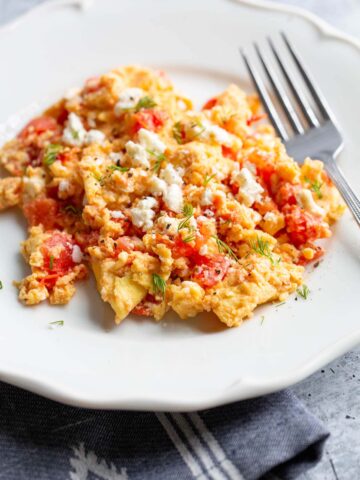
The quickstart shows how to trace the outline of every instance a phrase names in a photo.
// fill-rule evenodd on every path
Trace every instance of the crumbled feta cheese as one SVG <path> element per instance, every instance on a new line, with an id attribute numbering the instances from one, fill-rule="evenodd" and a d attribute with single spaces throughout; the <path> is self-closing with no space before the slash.
<path id="1" fill-rule="evenodd" d="M 178 231 L 178 227 L 181 220 L 176 218 L 171 217 L 167 215 L 163 215 L 158 219 L 157 224 L 164 232 L 165 233 L 167 233 L 171 235 L 176 235 Z"/>
<path id="2" fill-rule="evenodd" d="M 72 251 L 72 259 L 74 263 L 79 263 L 82 261 L 83 255 L 81 250 L 79 246 L 78 245 L 74 245 Z"/>
<path id="3" fill-rule="evenodd" d="M 200 249 L 199 250 L 199 254 L 204 256 L 205 255 L 208 253 L 208 246 L 206 245 L 202 245 Z"/>
<path id="4" fill-rule="evenodd" d="M 177 213 L 181 212 L 183 205 L 183 197 L 182 190 L 180 186 L 176 184 L 172 184 L 167 187 L 167 190 L 163 197 L 165 203 L 169 209 Z"/>
<path id="5" fill-rule="evenodd" d="M 112 218 L 119 219 L 125 218 L 125 216 L 121 211 L 117 210 L 112 210 L 114 211 L 110 211 L 110 215 Z"/>
<path id="6" fill-rule="evenodd" d="M 135 143 L 132 141 L 128 141 L 125 145 L 126 150 L 129 156 L 130 156 L 132 160 L 133 166 L 141 166 L 145 168 L 150 166 L 150 164 L 148 158 L 148 154 L 143 146 Z"/>
<path id="7" fill-rule="evenodd" d="M 242 168 L 241 170 L 234 170 L 232 174 L 232 182 L 237 184 L 239 187 L 239 192 L 243 200 L 245 205 L 251 207 L 255 201 L 259 201 L 261 198 L 261 194 L 264 190 L 261 185 L 257 183 L 250 171 L 246 168 Z"/>
<path id="8" fill-rule="evenodd" d="M 148 130 L 141 128 L 138 133 L 139 138 L 139 142 L 145 149 L 150 150 L 156 154 L 160 154 L 164 152 L 166 148 L 166 145 L 162 142 L 157 134 Z"/>
<path id="9" fill-rule="evenodd" d="M 244 167 L 245 167 L 254 175 L 256 175 L 256 170 L 257 172 L 256 165 L 248 160 L 244 162 Z"/>
<path id="10" fill-rule="evenodd" d="M 131 218 L 134 225 L 139 228 L 146 230 L 150 229 L 153 225 L 153 221 L 155 214 L 153 208 L 157 206 L 157 201 L 152 197 L 146 197 L 138 202 L 137 206 L 132 208 L 130 211 Z"/>
<path id="11" fill-rule="evenodd" d="M 146 94 L 142 89 L 138 88 L 127 88 L 119 94 L 119 99 L 114 108 L 115 115 L 120 115 L 124 111 L 135 107 L 140 99 Z"/>
<path id="12" fill-rule="evenodd" d="M 58 189 L 60 193 L 64 193 L 68 191 L 70 186 L 70 182 L 66 179 L 61 179 L 58 186 Z"/>
<path id="13" fill-rule="evenodd" d="M 79 116 L 72 112 L 71 111 L 68 118 L 67 125 L 63 132 L 63 141 L 68 144 L 74 146 L 82 146 L 84 142 L 87 133 L 85 129 Z"/>
<path id="14" fill-rule="evenodd" d="M 263 218 L 264 221 L 276 222 L 278 218 L 278 215 L 275 213 L 271 211 L 267 211 Z"/>
<path id="15" fill-rule="evenodd" d="M 102 144 L 106 138 L 104 133 L 99 130 L 95 129 L 92 129 L 87 132 L 86 131 L 85 139 L 85 143 L 88 144 L 94 143 L 98 144 Z"/>
<path id="16" fill-rule="evenodd" d="M 161 171 L 160 175 L 163 180 L 169 185 L 174 184 L 181 186 L 183 183 L 182 177 L 184 174 L 184 169 L 180 167 L 180 168 L 175 169 L 171 163 L 168 163 L 165 168 Z"/>
<path id="17" fill-rule="evenodd" d="M 207 217 L 213 217 L 215 215 L 214 212 L 209 209 L 205 209 L 207 210 L 204 210 L 204 215 Z"/>
<path id="18" fill-rule="evenodd" d="M 204 206 L 212 205 L 213 201 L 213 193 L 210 188 L 205 188 L 205 189 L 202 195 L 200 203 L 203 207 Z"/>
<path id="19" fill-rule="evenodd" d="M 203 121 L 202 124 L 203 131 L 199 130 L 201 138 L 205 140 L 211 140 L 222 145 L 228 146 L 228 147 L 232 146 L 233 142 L 233 138 L 231 134 L 230 134 L 224 129 L 216 125 L 213 125 L 206 121 Z"/>
<path id="20" fill-rule="evenodd" d="M 303 189 L 298 193 L 297 198 L 297 200 L 298 204 L 311 214 L 317 215 L 322 217 L 326 214 L 323 208 L 316 204 L 313 197 L 312 193 L 308 190 L 307 189 Z"/>
<path id="21" fill-rule="evenodd" d="M 24 190 L 27 196 L 31 198 L 35 198 L 37 196 L 44 190 L 45 186 L 45 179 L 40 176 L 34 176 L 30 177 L 24 176 L 23 178 L 23 182 Z"/>
<path id="22" fill-rule="evenodd" d="M 165 181 L 154 175 L 153 175 L 150 180 L 150 192 L 155 195 L 165 194 L 167 190 L 167 185 Z"/>
<path id="23" fill-rule="evenodd" d="M 121 152 L 112 152 L 109 154 L 109 158 L 115 163 L 116 163 L 122 160 L 123 158 L 123 153 Z"/>

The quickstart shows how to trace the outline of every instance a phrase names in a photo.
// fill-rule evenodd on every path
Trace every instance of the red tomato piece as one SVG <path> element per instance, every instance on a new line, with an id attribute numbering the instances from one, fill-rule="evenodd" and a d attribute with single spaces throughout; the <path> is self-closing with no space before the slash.
<path id="1" fill-rule="evenodd" d="M 166 112 L 161 110 L 147 109 L 143 109 L 138 112 L 134 114 L 134 118 L 135 122 L 133 128 L 133 133 L 137 132 L 142 128 L 152 131 L 156 132 L 164 126 L 166 120 L 167 120 L 168 116 Z"/>
<path id="2" fill-rule="evenodd" d="M 211 98 L 203 105 L 202 110 L 212 109 L 217 103 L 218 101 L 218 99 L 214 97 L 212 98 Z"/>
<path id="3" fill-rule="evenodd" d="M 315 217 L 301 208 L 299 205 L 286 205 L 283 210 L 285 217 L 286 229 L 292 243 L 296 246 L 300 246 L 320 238 L 325 238 L 329 236 L 329 230 L 322 220 Z"/>
<path id="4" fill-rule="evenodd" d="M 247 121 L 247 125 L 249 126 L 256 122 L 257 122 L 267 117 L 266 116 L 265 114 L 253 114 Z"/>
<path id="5" fill-rule="evenodd" d="M 98 77 L 89 77 L 85 82 L 84 91 L 85 89 L 86 93 L 93 93 L 97 91 L 102 87 L 101 83 L 101 79 Z"/>
<path id="6" fill-rule="evenodd" d="M 293 205 L 297 204 L 297 200 L 296 197 L 301 187 L 300 185 L 296 185 L 286 182 L 281 185 L 276 194 L 276 201 L 280 209 L 281 208 L 282 208 L 286 205 Z"/>
<path id="7" fill-rule="evenodd" d="M 80 247 L 83 251 L 87 248 L 98 244 L 99 235 L 99 231 L 93 230 L 89 232 L 79 232 L 75 233 L 75 236 L 76 242 Z"/>
<path id="8" fill-rule="evenodd" d="M 183 241 L 181 237 L 177 237 L 174 243 L 173 247 L 171 247 L 172 251 L 172 255 L 174 258 L 185 257 L 189 257 L 194 254 L 196 253 L 196 249 L 191 245 L 190 244 Z"/>
<path id="9" fill-rule="evenodd" d="M 75 264 L 72 258 L 73 247 L 74 245 L 71 236 L 65 233 L 55 231 L 44 243 L 41 250 L 44 258 L 43 269 L 50 275 L 57 275 L 62 276 L 69 272 L 75 265 Z"/>
<path id="10" fill-rule="evenodd" d="M 237 156 L 237 152 L 235 152 L 232 148 L 222 145 L 222 153 L 223 157 L 225 157 L 229 158 L 234 161 L 236 161 Z"/>
<path id="11" fill-rule="evenodd" d="M 222 281 L 226 274 L 230 265 L 230 260 L 226 256 L 220 255 L 214 255 L 206 257 L 200 255 L 196 255 L 196 257 L 193 257 L 197 264 L 194 271 L 193 278 L 196 281 L 202 286 L 206 288 L 212 287 L 221 281 Z"/>
<path id="12" fill-rule="evenodd" d="M 49 230 L 54 228 L 58 225 L 59 205 L 57 201 L 51 198 L 42 197 L 33 200 L 24 205 L 23 210 L 26 218 L 31 226 L 42 224 L 45 230 Z"/>
<path id="13" fill-rule="evenodd" d="M 39 135 L 47 131 L 55 131 L 58 129 L 58 125 L 56 121 L 53 117 L 44 116 L 40 116 L 35 118 L 28 123 L 21 131 L 18 135 L 19 138 L 24 139 L 30 134 L 33 133 Z"/>

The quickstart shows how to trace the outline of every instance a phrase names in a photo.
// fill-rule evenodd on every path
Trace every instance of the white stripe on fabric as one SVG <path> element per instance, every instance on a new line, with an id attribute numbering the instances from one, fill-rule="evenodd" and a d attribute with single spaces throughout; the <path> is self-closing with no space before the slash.
<path id="1" fill-rule="evenodd" d="M 177 433 L 174 428 L 166 417 L 164 413 L 155 413 L 156 416 L 175 446 L 184 461 L 190 470 L 194 477 L 198 478 L 196 479 L 207 480 L 203 473 L 201 466 L 183 442 Z"/>
<path id="2" fill-rule="evenodd" d="M 246 480 L 237 468 L 226 456 L 224 451 L 218 442 L 213 435 L 208 429 L 205 424 L 202 418 L 196 413 L 189 413 L 188 415 L 191 420 L 203 439 L 206 443 L 213 454 L 231 480 Z"/>
<path id="3" fill-rule="evenodd" d="M 188 421 L 182 414 L 177 413 L 169 414 L 174 420 L 182 432 L 185 436 L 188 442 L 192 448 L 195 454 L 205 467 L 205 472 L 214 480 L 227 480 L 227 478 L 217 467 L 197 436 L 195 431 L 193 430 Z"/>

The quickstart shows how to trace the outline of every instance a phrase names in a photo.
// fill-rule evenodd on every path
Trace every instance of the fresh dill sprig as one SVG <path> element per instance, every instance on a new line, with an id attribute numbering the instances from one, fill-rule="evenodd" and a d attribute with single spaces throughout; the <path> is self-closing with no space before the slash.
<path id="1" fill-rule="evenodd" d="M 229 245 L 228 245 L 223 241 L 220 239 L 215 235 L 213 235 L 212 238 L 214 238 L 216 242 L 218 249 L 219 253 L 223 253 L 227 255 L 231 258 L 237 262 L 239 262 L 239 259 Z"/>
<path id="2" fill-rule="evenodd" d="M 153 287 L 155 292 L 155 293 L 160 294 L 164 299 L 165 295 L 166 287 L 166 283 L 164 279 L 159 275 L 155 273 L 152 276 Z"/>
<path id="3" fill-rule="evenodd" d="M 257 253 L 269 259 L 272 265 L 277 265 L 281 260 L 280 256 L 275 262 L 273 254 L 270 249 L 269 244 L 267 241 L 258 236 L 256 240 L 251 242 L 250 243 L 251 248 Z"/>
<path id="4" fill-rule="evenodd" d="M 307 177 L 305 177 L 305 181 L 308 183 L 309 183 L 310 188 L 317 196 L 320 200 L 323 196 L 323 195 L 321 191 L 322 185 L 323 187 L 323 182 L 319 182 L 318 180 L 313 181 L 311 180 Z"/>
<path id="5" fill-rule="evenodd" d="M 310 291 L 310 290 L 306 284 L 303 284 L 302 287 L 297 289 L 297 294 L 305 300 L 308 298 Z"/>
<path id="6" fill-rule="evenodd" d="M 198 121 L 193 124 L 192 124 L 190 128 L 193 129 L 197 127 L 201 128 L 200 129 L 199 131 L 194 133 L 191 138 L 191 140 L 194 140 L 202 134 L 206 129 L 206 127 L 201 124 L 202 123 Z"/>
<path id="7" fill-rule="evenodd" d="M 153 99 L 148 96 L 143 96 L 138 102 L 135 107 L 135 112 L 137 112 L 142 109 L 149 109 L 153 108 L 158 105 L 157 104 Z"/>
<path id="8" fill-rule="evenodd" d="M 112 166 L 108 167 L 111 172 L 118 171 L 122 172 L 122 173 L 126 172 L 130 170 L 130 167 L 125 167 L 118 165 L 110 165 Z"/>
<path id="9" fill-rule="evenodd" d="M 193 233 L 189 233 L 191 234 L 184 238 L 183 237 L 183 242 L 185 243 L 189 243 L 194 240 L 196 239 L 196 235 L 193 231 Z"/>
<path id="10" fill-rule="evenodd" d="M 179 231 L 184 228 L 189 228 L 190 225 L 189 224 L 190 220 L 194 213 L 194 209 L 192 205 L 190 204 L 185 204 L 182 210 L 182 214 L 183 214 L 185 218 L 179 223 L 178 227 L 178 231 Z"/>
<path id="11" fill-rule="evenodd" d="M 211 175 L 206 175 L 203 183 L 204 186 L 207 186 L 211 180 L 215 177 L 216 177 L 216 174 L 215 173 Z"/>
<path id="12" fill-rule="evenodd" d="M 0 281 L 0 290 L 4 289 L 3 288 L 3 284 L 1 280 Z"/>
<path id="13" fill-rule="evenodd" d="M 43 163 L 44 165 L 49 166 L 51 165 L 57 160 L 57 156 L 61 151 L 63 149 L 62 145 L 58 144 L 49 144 L 46 148 L 45 153 L 44 151 Z"/>
<path id="14" fill-rule="evenodd" d="M 154 163 L 153 170 L 157 174 L 160 169 L 162 162 L 166 160 L 166 155 L 165 157 L 164 153 L 157 153 L 152 150 L 148 149 L 145 150 L 148 152 L 148 153 L 156 158 L 155 165 Z"/>
<path id="15" fill-rule="evenodd" d="M 173 126 L 172 130 L 173 136 L 177 143 L 179 144 L 183 144 L 183 134 L 182 136 L 183 127 L 182 123 L 178 121 Z"/>
<path id="16" fill-rule="evenodd" d="M 53 270 L 54 262 L 54 256 L 52 255 L 50 255 L 49 260 L 49 270 L 53 271 L 51 270 Z"/>
<path id="17" fill-rule="evenodd" d="M 61 327 L 64 326 L 64 322 L 63 320 L 59 320 L 57 321 L 49 322 L 49 325 L 50 327 L 61 326 Z"/>

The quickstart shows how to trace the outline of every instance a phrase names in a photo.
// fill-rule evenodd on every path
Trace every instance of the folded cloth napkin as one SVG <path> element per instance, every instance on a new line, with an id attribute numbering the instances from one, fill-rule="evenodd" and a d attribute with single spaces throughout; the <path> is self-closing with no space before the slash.
<path id="1" fill-rule="evenodd" d="M 318 420 L 310 414 L 293 394 L 287 391 L 200 412 L 188 413 L 154 413 L 90 410 L 66 406 L 0 382 L 0 480 L 164 480 L 211 479 L 218 480 L 293 479 L 316 464 L 321 456 L 324 442 L 329 434 Z"/>

